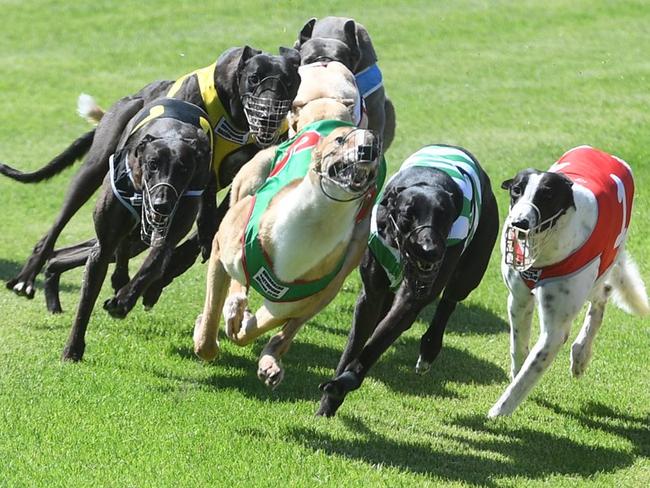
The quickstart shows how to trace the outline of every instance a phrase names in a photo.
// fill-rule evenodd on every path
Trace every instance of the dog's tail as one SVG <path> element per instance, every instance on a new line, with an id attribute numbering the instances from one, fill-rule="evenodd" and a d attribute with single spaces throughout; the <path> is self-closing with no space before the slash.
<path id="1" fill-rule="evenodd" d="M 97 125 L 106 112 L 100 107 L 94 98 L 90 95 L 83 93 L 79 95 L 77 102 L 77 113 L 91 124 Z"/>
<path id="2" fill-rule="evenodd" d="M 36 183 L 50 178 L 70 166 L 77 160 L 84 156 L 91 147 L 95 133 L 95 129 L 86 133 L 77 139 L 66 149 L 43 167 L 31 173 L 26 173 L 11 167 L 5 164 L 0 163 L 0 174 L 4 175 L 14 180 L 24 183 Z"/>
<path id="3" fill-rule="evenodd" d="M 612 271 L 611 277 L 608 281 L 613 287 L 613 292 L 612 297 L 616 305 L 623 310 L 629 313 L 637 315 L 646 315 L 650 313 L 650 307 L 645 286 L 638 270 L 637 266 L 629 255 L 623 251 Z"/>

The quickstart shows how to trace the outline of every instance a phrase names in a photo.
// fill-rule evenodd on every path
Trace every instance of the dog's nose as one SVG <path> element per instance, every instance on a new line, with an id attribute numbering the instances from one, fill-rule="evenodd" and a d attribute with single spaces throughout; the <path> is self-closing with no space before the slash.
<path id="1" fill-rule="evenodd" d="M 529 219 L 523 218 L 522 219 L 516 220 L 512 222 L 512 226 L 523 230 L 528 230 L 530 225 Z"/>
<path id="2" fill-rule="evenodd" d="M 165 215 L 169 214 L 171 211 L 172 206 L 168 200 L 161 198 L 156 198 L 153 202 L 153 207 L 156 212 Z"/>

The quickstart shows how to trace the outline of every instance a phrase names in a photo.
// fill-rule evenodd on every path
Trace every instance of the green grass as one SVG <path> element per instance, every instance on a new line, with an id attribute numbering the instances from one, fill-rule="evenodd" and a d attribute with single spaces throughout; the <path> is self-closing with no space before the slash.
<path id="1" fill-rule="evenodd" d="M 111 320 L 99 306 L 89 327 L 85 362 L 65 365 L 58 361 L 77 303 L 82 271 L 69 272 L 62 280 L 64 315 L 47 316 L 41 293 L 31 302 L 0 291 L 0 486 L 376 486 L 476 485 L 499 486 L 647 486 L 650 481 L 650 375 L 647 363 L 650 327 L 610 306 L 595 347 L 595 357 L 585 377 L 578 382 L 569 377 L 569 347 L 565 347 L 530 397 L 511 418 L 488 422 L 484 416 L 509 382 L 508 328 L 505 319 L 506 292 L 499 276 L 497 251 L 483 282 L 452 318 L 442 354 L 429 375 L 422 378 L 412 372 L 424 323 L 419 321 L 381 359 L 360 391 L 351 394 L 334 420 L 313 418 L 319 396 L 317 385 L 331 375 L 344 344 L 360 279 L 353 275 L 335 302 L 303 329 L 285 360 L 286 380 L 275 392 L 268 392 L 254 375 L 263 341 L 242 349 L 224 340 L 222 357 L 215 364 L 202 364 L 192 356 L 191 330 L 203 302 L 205 266 L 195 266 L 168 289 L 154 312 L 146 313 L 139 307 L 124 321 Z M 3 23 L 0 39 L 0 159 L 30 169 L 38 167 L 88 128 L 74 113 L 76 96 L 83 91 L 93 94 L 105 106 L 156 78 L 172 78 L 209 63 L 227 47 L 248 43 L 267 50 L 291 44 L 306 18 L 334 14 L 356 17 L 371 31 L 398 119 L 397 137 L 387 157 L 393 169 L 409 154 L 427 142 L 462 144 L 479 158 L 495 185 L 527 166 L 547 167 L 568 148 L 587 143 L 616 153 L 635 167 L 637 194 L 628 247 L 649 282 L 650 177 L 649 160 L 650 7 L 646 1 L 376 1 L 371 3 L 273 1 L 183 2 L 0 0 Z M 10 279 L 53 219 L 74 169 L 42 185 L 23 186 L 1 179 L 0 280 Z M 91 201 L 66 229 L 59 244 L 76 242 L 92 235 Z M 502 217 L 507 207 L 506 194 L 497 190 Z M 99 301 L 110 296 L 106 286 Z"/>

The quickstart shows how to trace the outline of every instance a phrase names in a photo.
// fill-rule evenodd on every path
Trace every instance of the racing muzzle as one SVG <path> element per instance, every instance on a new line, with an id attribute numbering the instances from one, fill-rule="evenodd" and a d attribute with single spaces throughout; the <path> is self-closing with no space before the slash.
<path id="1" fill-rule="evenodd" d="M 420 297 L 427 296 L 431 290 L 441 268 L 444 258 L 444 253 L 438 260 L 432 261 L 424 259 L 418 256 L 410 250 L 410 243 L 413 238 L 417 239 L 417 235 L 422 231 L 426 229 L 432 229 L 433 225 L 427 224 L 421 225 L 414 228 L 403 237 L 401 237 L 401 232 L 392 215 L 388 215 L 390 220 L 397 233 L 395 240 L 403 263 L 407 271 L 405 274 L 406 279 L 412 283 L 416 297 Z"/>
<path id="2" fill-rule="evenodd" d="M 251 133 L 255 135 L 256 144 L 262 149 L 276 143 L 281 134 L 281 126 L 291 107 L 292 101 L 288 97 L 288 90 L 279 77 L 274 76 L 265 78 L 258 84 L 252 92 L 247 94 L 242 97 L 245 114 Z"/>
<path id="3" fill-rule="evenodd" d="M 546 232 L 553 227 L 559 218 L 565 213 L 564 209 L 560 210 L 549 218 L 541 221 L 541 214 L 538 207 L 531 202 L 525 202 L 522 204 L 530 206 L 534 213 L 536 225 L 525 228 L 515 225 L 511 222 L 506 226 L 505 263 L 520 272 L 528 270 L 535 262 L 539 257 L 550 237 L 552 233 Z"/>
<path id="4" fill-rule="evenodd" d="M 149 187 L 147 181 L 143 180 L 141 227 L 141 238 L 144 243 L 151 247 L 160 247 L 164 242 L 167 236 L 180 199 L 179 194 L 175 187 L 168 183 L 161 182 Z M 160 193 L 162 189 L 166 189 L 174 195 L 173 204 L 169 212 L 162 212 L 156 209 L 155 200 L 156 194 Z"/>
<path id="5" fill-rule="evenodd" d="M 321 167 L 331 158 L 339 158 L 336 163 L 329 165 L 326 171 L 315 169 L 320 178 L 322 191 L 332 200 L 341 201 L 351 201 L 363 197 L 376 181 L 378 172 L 376 167 L 381 153 L 381 145 L 377 137 L 370 131 L 362 129 L 354 129 L 337 142 L 338 146 L 322 157 Z M 326 190 L 324 182 L 327 182 L 354 196 L 348 199 L 339 199 Z M 350 146 L 345 149 L 341 152 L 342 146 Z M 371 136 L 368 142 L 369 131 Z"/>

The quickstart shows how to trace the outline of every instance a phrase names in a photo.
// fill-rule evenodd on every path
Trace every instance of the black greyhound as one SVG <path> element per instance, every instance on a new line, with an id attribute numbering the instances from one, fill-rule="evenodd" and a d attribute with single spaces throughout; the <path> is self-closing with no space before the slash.
<path id="1" fill-rule="evenodd" d="M 299 83 L 298 67 L 300 60 L 298 51 L 281 47 L 277 57 L 246 46 L 225 51 L 213 65 L 185 76 L 176 81 L 155 81 L 135 94 L 118 101 L 104 114 L 96 129 L 81 136 L 67 149 L 42 168 L 32 173 L 23 173 L 0 163 L 0 173 L 21 182 L 34 183 L 52 177 L 88 153 L 84 163 L 71 182 L 62 208 L 53 225 L 37 243 L 30 257 L 17 276 L 7 282 L 7 287 L 19 295 L 34 298 L 34 281 L 47 259 L 51 256 L 56 240 L 69 220 L 99 187 L 109 168 L 109 158 L 114 152 L 129 120 L 146 104 L 165 95 L 190 102 L 207 112 L 214 130 L 214 155 L 220 159 L 214 168 L 220 187 L 227 186 L 241 166 L 250 159 L 263 146 L 273 142 L 272 132 L 279 124 L 281 111 L 287 110 L 297 91 Z M 219 211 L 213 206 L 205 209 L 206 221 L 213 223 L 213 230 L 201 241 L 196 233 L 176 250 L 164 275 L 149 287 L 145 300 L 149 306 L 155 304 L 163 287 L 192 264 L 203 248 L 205 258 L 211 247 L 212 236 L 217 230 Z M 210 210 L 213 217 L 206 217 Z"/>
<path id="2" fill-rule="evenodd" d="M 394 106 L 386 96 L 381 73 L 377 65 L 377 56 L 368 33 L 365 27 L 351 19 L 340 17 L 327 17 L 320 19 L 312 18 L 302 28 L 294 47 L 300 50 L 302 64 L 309 64 L 319 62 L 339 61 L 354 73 L 367 110 L 369 128 L 382 135 L 383 151 L 388 149 L 394 138 L 396 123 Z"/>
<path id="3" fill-rule="evenodd" d="M 413 324 L 421 310 L 442 294 L 433 319 L 421 341 L 416 371 L 425 373 L 441 350 L 445 327 L 457 303 L 465 299 L 479 284 L 485 272 L 498 232 L 498 210 L 489 179 L 475 158 L 464 149 L 452 146 L 435 145 L 425 147 L 407 159 L 398 173 L 387 183 L 383 195 L 373 210 L 369 246 L 360 265 L 363 288 L 357 300 L 352 327 L 346 347 L 340 359 L 334 379 L 319 386 L 324 392 L 317 415 L 333 416 L 349 391 L 359 388 L 370 368 L 397 338 Z"/>
<path id="4" fill-rule="evenodd" d="M 80 301 L 76 317 L 62 358 L 76 361 L 82 359 L 85 347 L 85 333 L 89 319 L 106 274 L 108 265 L 120 246 L 130 247 L 129 238 L 133 233 L 152 249 L 133 279 L 104 305 L 114 316 L 124 316 L 134 305 L 141 294 L 162 272 L 175 246 L 191 229 L 198 211 L 200 198 L 211 178 L 212 131 L 205 112 L 194 104 L 174 99 L 161 99 L 145 107 L 133 118 L 109 163 L 110 168 L 94 211 L 94 219 L 97 241 L 86 253 L 74 253 L 75 262 L 63 253 L 58 259 L 69 267 L 86 262 Z"/>

